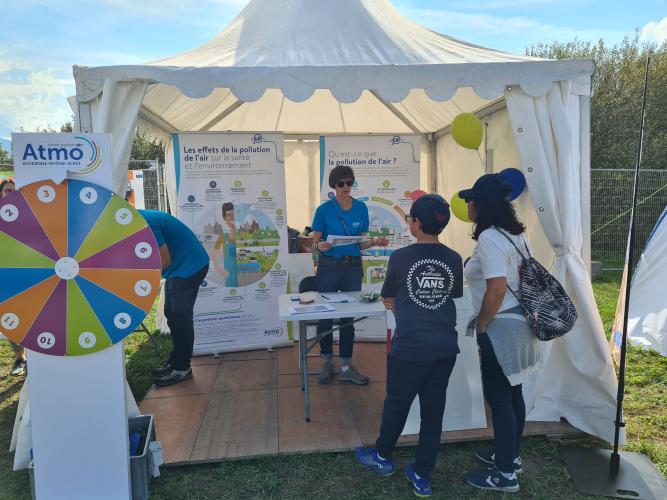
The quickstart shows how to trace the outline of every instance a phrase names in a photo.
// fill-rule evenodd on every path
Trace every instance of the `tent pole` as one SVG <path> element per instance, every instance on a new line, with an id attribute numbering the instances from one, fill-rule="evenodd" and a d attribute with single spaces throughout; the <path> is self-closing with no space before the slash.
<path id="1" fill-rule="evenodd" d="M 614 477 L 618 476 L 620 465 L 620 456 L 618 452 L 620 428 L 625 426 L 622 413 L 624 395 L 627 342 L 627 333 L 631 287 L 633 271 L 632 267 L 633 261 L 633 250 L 635 235 L 635 212 L 637 200 L 644 131 L 644 123 L 646 98 L 648 82 L 648 71 L 651 57 L 647 57 L 646 62 L 639 134 L 639 142 L 635 170 L 628 240 L 626 251 L 626 262 L 627 276 L 625 286 L 625 293 L 621 349 L 620 356 L 619 377 L 617 399 L 617 408 L 615 422 L 614 449 L 610 462 L 610 475 Z"/>
<path id="2" fill-rule="evenodd" d="M 422 132 L 417 126 L 413 124 L 411 120 L 406 117 L 402 112 L 397 109 L 395 105 L 386 101 L 378 94 L 376 90 L 369 89 L 369 92 L 382 104 L 389 110 L 415 134 L 422 134 Z"/>
<path id="3" fill-rule="evenodd" d="M 244 104 L 244 101 L 237 100 L 229 106 L 219 114 L 198 130 L 200 131 L 209 131 L 213 127 L 240 107 Z"/>
<path id="4" fill-rule="evenodd" d="M 138 116 L 144 120 L 150 123 L 169 135 L 179 130 L 173 125 L 159 116 L 147 107 L 142 104 L 139 110 Z"/>

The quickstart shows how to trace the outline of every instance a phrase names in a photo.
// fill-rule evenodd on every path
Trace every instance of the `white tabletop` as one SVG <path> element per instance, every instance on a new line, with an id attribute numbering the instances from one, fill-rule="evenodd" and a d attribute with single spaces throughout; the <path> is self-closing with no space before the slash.
<path id="1" fill-rule="evenodd" d="M 307 292 L 302 294 L 282 294 L 279 298 L 279 316 L 281 320 L 288 321 L 318 320 L 321 319 L 333 319 L 345 317 L 359 317 L 364 316 L 371 317 L 386 316 L 385 308 L 383 304 L 379 299 L 374 302 L 365 302 L 361 301 L 360 296 L 361 292 L 343 292 L 347 295 L 356 299 L 354 302 L 342 303 L 329 303 L 316 292 Z M 291 297 L 297 295 L 311 297 L 315 299 L 311 305 L 322 304 L 328 304 L 336 309 L 331 311 L 301 314 L 291 314 L 288 308 L 300 306 L 299 301 L 292 301 Z"/>

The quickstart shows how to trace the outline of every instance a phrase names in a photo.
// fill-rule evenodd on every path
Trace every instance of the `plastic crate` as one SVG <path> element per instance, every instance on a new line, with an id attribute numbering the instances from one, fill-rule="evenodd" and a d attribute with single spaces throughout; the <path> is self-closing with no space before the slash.
<path id="1" fill-rule="evenodd" d="M 138 455 L 130 457 L 131 486 L 132 496 L 132 500 L 145 500 L 149 498 L 150 490 L 149 488 L 151 476 L 149 465 L 149 458 L 148 454 L 150 442 L 155 441 L 155 433 L 154 420 L 152 415 L 143 415 L 138 417 L 130 418 L 128 422 L 128 427 L 129 435 L 138 432 L 146 436 L 140 450 Z"/>

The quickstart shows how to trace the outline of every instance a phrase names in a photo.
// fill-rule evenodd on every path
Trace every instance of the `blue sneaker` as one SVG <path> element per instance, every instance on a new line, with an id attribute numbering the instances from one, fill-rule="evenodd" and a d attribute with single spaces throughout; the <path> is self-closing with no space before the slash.
<path id="1" fill-rule="evenodd" d="M 512 477 L 510 478 L 505 477 L 499 470 L 494 467 L 493 468 L 483 469 L 466 473 L 464 477 L 468 484 L 477 488 L 488 490 L 508 492 L 514 493 L 519 491 L 519 485 L 516 473 L 512 473 Z"/>
<path id="2" fill-rule="evenodd" d="M 355 450 L 355 454 L 358 461 L 361 465 L 383 477 L 387 477 L 393 475 L 396 470 L 394 465 L 391 459 L 380 459 L 374 448 L 358 447 Z"/>
<path id="3" fill-rule="evenodd" d="M 415 463 L 411 463 L 406 466 L 404 473 L 407 478 L 412 484 L 413 492 L 417 497 L 422 498 L 426 498 L 431 497 L 433 493 L 431 488 L 429 479 L 421 477 L 419 478 L 416 477 L 415 467 Z"/>

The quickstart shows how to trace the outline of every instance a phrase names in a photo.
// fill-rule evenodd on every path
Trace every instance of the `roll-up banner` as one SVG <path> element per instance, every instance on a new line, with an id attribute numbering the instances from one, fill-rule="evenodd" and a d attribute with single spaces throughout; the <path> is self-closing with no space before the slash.
<path id="1" fill-rule="evenodd" d="M 195 332 L 194 354 L 224 352 L 290 345 L 286 325 L 278 317 L 278 296 L 287 292 L 288 272 L 288 259 L 283 140 L 282 134 L 238 133 L 174 133 L 173 145 L 179 217 L 197 236 L 210 256 L 210 268 L 197 297 L 194 316 Z"/>
<path id="2" fill-rule="evenodd" d="M 337 165 L 348 165 L 354 170 L 355 181 L 351 196 L 367 204 L 369 212 L 369 237 L 384 236 L 390 241 L 387 247 L 374 247 L 363 251 L 363 261 L 364 273 L 362 290 L 380 291 L 383 284 L 389 257 L 394 250 L 415 242 L 404 219 L 412 204 L 410 194 L 420 187 L 420 135 L 362 135 L 358 136 L 320 136 L 320 164 L 321 202 L 331 198 L 336 194 L 328 185 L 329 172 Z M 384 318 L 371 318 L 358 323 L 355 328 L 357 339 L 386 341 L 386 323 Z"/>

